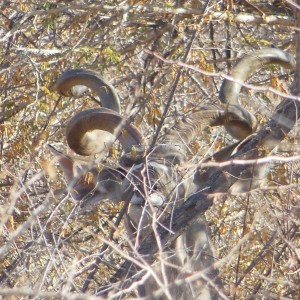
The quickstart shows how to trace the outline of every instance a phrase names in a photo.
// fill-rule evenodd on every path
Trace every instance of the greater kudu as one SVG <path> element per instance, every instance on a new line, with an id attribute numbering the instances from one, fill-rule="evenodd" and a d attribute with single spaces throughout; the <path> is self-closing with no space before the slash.
<path id="1" fill-rule="evenodd" d="M 238 99 L 241 88 L 246 79 L 261 68 L 271 64 L 277 64 L 292 69 L 295 64 L 293 57 L 285 52 L 273 48 L 255 51 L 241 59 L 232 70 L 228 79 L 223 80 L 219 96 L 222 103 L 220 110 L 202 110 L 187 116 L 172 128 L 153 149 L 146 149 L 142 135 L 135 126 L 119 114 L 120 109 L 119 98 L 113 87 L 95 72 L 81 69 L 68 70 L 57 81 L 56 88 L 62 95 L 79 96 L 90 87 L 100 98 L 103 108 L 85 110 L 74 116 L 69 123 L 66 132 L 68 145 L 76 154 L 88 156 L 104 151 L 115 139 L 119 140 L 125 153 L 120 159 L 118 167 L 106 166 L 100 171 L 95 167 L 82 167 L 73 159 L 50 146 L 54 154 L 58 156 L 58 160 L 67 181 L 69 192 L 75 200 L 80 200 L 85 207 L 106 199 L 114 202 L 127 201 L 131 203 L 125 218 L 125 226 L 132 245 L 138 248 L 145 237 L 150 231 L 155 231 L 156 227 L 191 195 L 205 189 L 209 174 L 209 169 L 203 173 L 201 168 L 195 168 L 187 175 L 180 171 L 180 167 L 187 159 L 188 147 L 192 140 L 201 134 L 205 127 L 222 125 L 238 142 L 223 149 L 207 161 L 223 162 L 229 159 L 243 141 L 257 129 L 257 118 L 239 104 Z M 200 217 L 197 222 L 193 223 L 169 248 L 159 253 L 159 259 L 145 275 L 138 288 L 139 295 L 148 299 L 220 299 L 222 283 L 213 265 L 214 257 L 207 226 Z M 260 185 L 266 169 L 266 165 L 256 165 L 246 170 L 243 175 L 230 189 L 234 192 L 245 192 Z M 196 271 L 200 275 L 193 281 L 186 282 L 185 278 Z M 86 172 L 90 173 L 90 179 L 86 180 Z M 229 189 L 220 191 L 225 193 Z"/>

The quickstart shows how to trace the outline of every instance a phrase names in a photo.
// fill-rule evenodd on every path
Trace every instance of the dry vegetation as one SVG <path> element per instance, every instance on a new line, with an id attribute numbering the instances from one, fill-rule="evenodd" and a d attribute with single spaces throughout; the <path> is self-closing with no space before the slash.
<path id="1" fill-rule="evenodd" d="M 67 152 L 64 129 L 69 118 L 85 108 L 97 106 L 91 94 L 77 100 L 59 96 L 50 89 L 57 78 L 64 70 L 78 66 L 95 70 L 104 75 L 118 89 L 122 102 L 122 112 L 127 115 L 134 107 L 140 108 L 134 123 L 144 132 L 149 144 L 158 131 L 160 122 L 164 122 L 160 134 L 182 116 L 209 103 L 218 105 L 218 91 L 223 76 L 243 54 L 255 49 L 274 46 L 284 49 L 295 55 L 293 9 L 286 0 L 261 6 L 259 1 L 108 1 L 88 0 L 77 1 L 3 0 L 1 5 L 0 22 L 0 81 L 0 149 L 1 153 L 0 194 L 0 296 L 47 299 L 62 298 L 90 299 L 81 293 L 95 258 L 101 254 L 102 260 L 87 291 L 92 299 L 96 298 L 96 292 L 119 267 L 126 252 L 126 237 L 121 225 L 110 242 L 112 246 L 104 254 L 99 252 L 121 207 L 106 203 L 86 215 L 75 215 L 76 203 L 64 192 L 65 184 L 46 145 L 51 142 Z M 299 164 L 297 160 L 299 141 L 296 128 L 280 146 L 272 163 L 267 184 L 262 189 L 240 196 L 221 195 L 207 214 L 228 299 L 300 299 L 300 262 L 299 229 L 300 209 Z M 263 123 L 282 99 L 281 94 L 288 93 L 294 74 L 273 66 L 250 78 L 254 88 L 243 90 L 242 101 Z M 191 165 L 232 141 L 221 127 L 204 133 L 192 146 Z M 242 16 L 252 15 L 256 21 L 243 23 Z M 267 20 L 272 15 L 278 21 L 274 24 Z M 192 42 L 191 52 L 187 53 L 187 45 Z M 126 297 L 134 297 L 134 289 Z M 171 98 L 171 105 L 166 110 L 166 105 Z M 272 87 L 279 92 L 275 93 L 268 87 Z M 111 160 L 117 154 L 111 153 Z M 280 161 L 281 156 L 288 159 Z"/>

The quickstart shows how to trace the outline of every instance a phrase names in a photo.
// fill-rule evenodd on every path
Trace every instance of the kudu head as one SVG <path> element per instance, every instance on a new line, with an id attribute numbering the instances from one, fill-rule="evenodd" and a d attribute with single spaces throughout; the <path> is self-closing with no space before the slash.
<path id="1" fill-rule="evenodd" d="M 289 54 L 279 49 L 269 48 L 255 51 L 241 59 L 231 71 L 229 78 L 224 80 L 220 90 L 219 97 L 224 106 L 218 110 L 204 110 L 192 113 L 172 128 L 156 147 L 147 151 L 145 156 L 141 160 L 141 155 L 132 155 L 132 148 L 139 149 L 139 152 L 144 153 L 142 135 L 136 127 L 119 114 L 120 108 L 119 98 L 114 88 L 102 77 L 93 71 L 80 69 L 69 70 L 60 76 L 55 85 L 56 90 L 63 95 L 79 97 L 89 88 L 96 93 L 102 104 L 102 108 L 91 109 L 81 112 L 73 117 L 66 128 L 66 136 L 69 147 L 77 154 L 87 156 L 93 155 L 108 149 L 114 140 L 118 140 L 122 146 L 125 153 L 120 162 L 119 168 L 105 167 L 100 171 L 90 167 L 85 170 L 75 163 L 73 159 L 52 148 L 54 153 L 58 156 L 60 165 L 63 170 L 73 198 L 77 200 L 92 199 L 92 203 L 105 199 L 116 202 L 124 200 L 124 194 L 131 195 L 132 204 L 143 205 L 147 199 L 157 207 L 175 202 L 180 203 L 192 192 L 196 189 L 203 186 L 202 177 L 197 174 L 188 182 L 180 183 L 182 176 L 174 166 L 182 164 L 186 160 L 189 143 L 196 137 L 200 136 L 204 128 L 208 126 L 224 126 L 229 134 L 240 141 L 256 131 L 257 121 L 254 115 L 239 104 L 238 100 L 240 91 L 247 78 L 260 69 L 271 64 L 277 64 L 291 69 L 295 64 L 294 58 Z M 237 145 L 232 145 L 215 155 L 215 160 L 220 161 L 227 160 Z M 86 179 L 86 171 L 91 175 L 91 179 Z M 131 189 L 131 194 L 127 193 Z M 189 189 L 192 184 L 193 188 Z"/>

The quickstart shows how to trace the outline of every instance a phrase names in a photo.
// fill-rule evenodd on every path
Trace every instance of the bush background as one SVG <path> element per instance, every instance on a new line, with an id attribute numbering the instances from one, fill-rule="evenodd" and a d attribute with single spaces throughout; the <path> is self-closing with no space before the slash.
<path id="1" fill-rule="evenodd" d="M 89 68 L 105 76 L 118 90 L 122 103 L 122 113 L 127 116 L 135 106 L 140 108 L 134 123 L 142 130 L 149 145 L 157 132 L 159 122 L 165 118 L 160 135 L 183 116 L 200 107 L 218 104 L 218 91 L 223 78 L 239 57 L 256 49 L 276 46 L 297 56 L 294 39 L 296 24 L 293 14 L 298 8 L 289 1 L 136 1 L 29 1 L 5 1 L 1 4 L 0 23 L 0 149 L 1 153 L 0 194 L 0 295 L 16 299 L 34 297 L 40 298 L 97 299 L 96 290 L 108 280 L 122 262 L 122 252 L 126 253 L 126 237 L 121 225 L 114 236 L 113 247 L 106 251 L 104 258 L 88 289 L 89 296 L 82 294 L 81 290 L 92 265 L 109 233 L 110 227 L 121 207 L 107 203 L 99 205 L 92 213 L 74 216 L 75 202 L 64 193 L 65 184 L 51 154 L 44 145 L 51 143 L 68 153 L 64 132 L 68 119 L 78 112 L 96 105 L 91 94 L 79 99 L 71 99 L 60 96 L 51 89 L 56 79 L 65 70 L 76 67 Z M 267 185 L 246 195 L 220 197 L 207 213 L 218 258 L 224 260 L 221 273 L 229 299 L 300 299 L 299 196 L 299 163 L 295 157 L 299 152 L 299 137 L 297 126 L 279 147 L 276 156 L 288 158 L 285 162 L 273 161 Z M 242 90 L 241 101 L 263 124 L 282 98 L 280 93 L 288 93 L 294 73 L 277 67 L 270 67 L 253 76 L 249 81 L 254 88 Z M 191 165 L 233 141 L 221 127 L 207 131 L 192 144 L 190 159 Z M 107 160 L 114 160 L 119 151 L 113 151 Z M 171 96 L 173 104 L 166 110 L 166 103 Z M 192 41 L 192 48 L 188 54 L 187 47 Z M 133 291 L 128 293 L 128 298 L 135 296 Z M 279 93 L 271 92 L 269 87 L 276 89 Z M 170 92 L 176 87 L 174 95 Z"/>

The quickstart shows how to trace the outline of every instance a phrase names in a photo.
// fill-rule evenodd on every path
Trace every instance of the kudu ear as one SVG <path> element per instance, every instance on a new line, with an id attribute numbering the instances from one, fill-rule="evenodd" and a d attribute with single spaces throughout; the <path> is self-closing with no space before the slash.
<path id="1" fill-rule="evenodd" d="M 68 191 L 70 193 L 74 200 L 82 201 L 81 209 L 85 210 L 104 200 L 109 200 L 116 203 L 125 200 L 121 197 L 124 195 L 123 188 L 124 170 L 118 169 L 105 168 L 100 171 L 96 168 L 86 169 L 69 156 L 59 151 L 50 145 L 47 145 L 50 150 L 57 158 L 67 183 Z"/>
<path id="2" fill-rule="evenodd" d="M 77 201 L 82 200 L 90 193 L 91 193 L 96 189 L 97 183 L 94 174 L 93 170 L 87 172 L 77 163 L 72 158 L 65 154 L 64 154 L 56 149 L 51 145 L 47 145 L 51 152 L 55 155 L 58 160 L 59 165 L 63 172 L 66 182 L 67 182 L 68 190 L 72 197 Z"/>
<path id="3" fill-rule="evenodd" d="M 260 187 L 264 184 L 267 179 L 267 175 L 269 166 L 267 163 L 258 164 L 260 163 L 256 163 L 252 164 L 249 164 L 244 170 L 237 181 L 230 187 L 230 194 L 236 194 L 248 192 L 252 190 Z M 224 148 L 219 151 L 213 155 L 213 160 L 216 162 L 223 162 L 227 161 L 231 159 L 232 155 L 239 151 L 239 149 L 249 141 L 254 136 L 249 136 L 242 141 L 235 143 Z M 231 177 L 230 172 L 226 175 Z M 234 169 L 234 164 L 232 166 Z"/>

